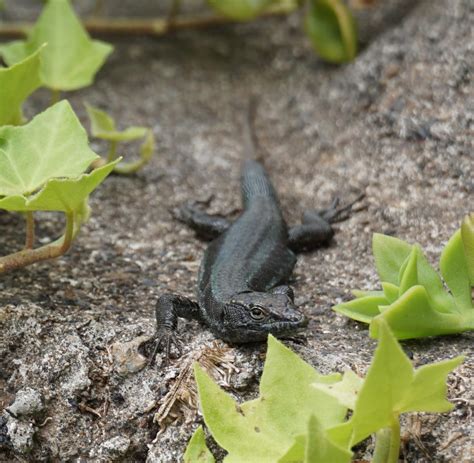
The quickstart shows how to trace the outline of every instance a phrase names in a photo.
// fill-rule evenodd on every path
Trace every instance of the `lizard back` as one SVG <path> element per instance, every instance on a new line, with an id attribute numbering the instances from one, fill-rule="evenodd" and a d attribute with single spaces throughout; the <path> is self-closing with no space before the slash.
<path id="1" fill-rule="evenodd" d="M 258 291 L 265 291 L 288 279 L 296 261 L 295 255 L 287 248 L 288 234 L 287 225 L 282 215 L 275 190 L 263 166 L 258 161 L 248 160 L 243 163 L 241 179 L 241 190 L 244 210 L 240 216 L 227 231 L 211 242 L 205 252 L 201 265 L 198 280 L 198 294 L 201 304 L 209 308 L 215 303 L 225 302 L 235 293 L 249 290 Z"/>

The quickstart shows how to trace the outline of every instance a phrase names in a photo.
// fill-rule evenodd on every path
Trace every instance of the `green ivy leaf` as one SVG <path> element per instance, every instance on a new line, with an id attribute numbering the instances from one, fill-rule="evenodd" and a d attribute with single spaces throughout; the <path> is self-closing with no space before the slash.
<path id="1" fill-rule="evenodd" d="M 272 3 L 275 3 L 275 0 L 207 0 L 210 6 L 218 12 L 225 16 L 238 21 L 247 21 L 255 18 L 268 6 Z"/>
<path id="2" fill-rule="evenodd" d="M 399 275 L 401 267 L 408 257 L 412 249 L 412 246 L 402 240 L 382 234 L 374 233 L 372 244 L 374 257 L 377 270 L 381 281 L 391 283 L 395 285 L 399 285 Z"/>
<path id="3" fill-rule="evenodd" d="M 339 304 L 333 307 L 334 310 L 355 320 L 367 323 L 370 323 L 372 319 L 380 314 L 379 306 L 389 304 L 389 302 L 382 292 L 379 292 L 383 295 L 371 295 L 355 299 L 351 301 Z"/>
<path id="4" fill-rule="evenodd" d="M 184 463 L 214 463 L 215 459 L 209 450 L 206 445 L 204 432 L 201 425 L 199 426 L 194 433 L 191 439 L 188 444 L 187 448 L 184 455 Z"/>
<path id="5" fill-rule="evenodd" d="M 112 45 L 99 41 L 91 40 L 71 7 L 69 0 L 48 0 L 36 24 L 30 32 L 26 41 L 16 41 L 0 46 L 0 53 L 9 65 L 19 62 L 34 52 L 45 43 L 49 44 L 42 53 L 41 72 L 42 83 L 51 89 L 64 91 L 73 90 L 87 86 L 91 84 L 95 75 L 113 49 Z"/>
<path id="6" fill-rule="evenodd" d="M 313 386 L 318 389 L 337 399 L 343 406 L 353 410 L 355 407 L 355 401 L 364 381 L 351 370 L 346 370 L 342 378 L 342 380 L 331 384 L 327 384 L 315 383 Z"/>
<path id="7" fill-rule="evenodd" d="M 206 424 L 211 431 L 218 444 L 229 452 L 225 463 L 235 463 L 245 461 L 274 462 L 286 454 L 293 445 L 295 438 L 307 432 L 307 424 L 311 415 L 317 416 L 320 423 L 324 428 L 340 423 L 344 419 L 347 409 L 325 393 L 311 386 L 314 382 L 331 383 L 337 381 L 341 375 L 321 376 L 309 365 L 273 337 L 269 336 L 267 357 L 261 382 L 259 398 L 239 405 L 213 382 L 197 364 L 195 370 L 201 406 Z"/>
<path id="8" fill-rule="evenodd" d="M 0 209 L 15 211 L 36 211 L 34 210 L 73 212 L 81 208 L 83 203 L 102 181 L 108 176 L 120 159 L 118 159 L 97 169 L 88 174 L 84 174 L 76 178 L 69 179 L 61 178 L 55 178 L 48 180 L 42 189 L 37 193 L 28 197 L 17 195 L 8 196 L 0 200 Z"/>
<path id="9" fill-rule="evenodd" d="M 447 374 L 463 361 L 463 356 L 457 357 L 451 360 L 427 365 L 415 371 L 386 323 L 382 320 L 377 320 L 380 337 L 372 362 L 357 399 L 353 414 L 349 421 L 337 427 L 336 431 L 342 434 L 349 431 L 350 436 L 348 445 L 352 447 L 380 429 L 391 426 L 394 420 L 398 420 L 399 414 L 408 411 L 437 411 L 442 412 L 450 410 L 453 406 L 445 400 L 446 389 L 445 382 Z"/>
<path id="10" fill-rule="evenodd" d="M 306 450 L 304 463 L 350 463 L 352 456 L 352 452 L 345 448 L 333 442 L 328 435 L 325 430 L 318 421 L 314 415 L 310 417 Z"/>
<path id="11" fill-rule="evenodd" d="M 321 57 L 328 61 L 338 63 L 349 61 L 355 57 L 357 52 L 357 34 L 354 20 L 350 11 L 341 0 L 310 0 L 310 6 L 305 21 L 305 28 L 315 50 Z"/>
<path id="12" fill-rule="evenodd" d="M 87 135 L 67 101 L 63 101 L 51 107 L 34 118 L 31 122 L 24 126 L 18 127 L 7 126 L 0 128 L 0 196 L 21 195 L 26 196 L 32 194 L 40 188 L 49 180 L 53 178 L 69 178 L 76 177 L 83 173 L 91 163 L 99 157 L 88 147 Z"/>
<path id="13" fill-rule="evenodd" d="M 37 51 L 20 62 L 8 68 L 0 68 L 0 126 L 7 125 L 19 125 L 23 123 L 23 117 L 21 108 L 24 100 L 40 86 L 41 82 L 39 74 L 40 64 L 40 57 L 41 49 Z"/>
<path id="14" fill-rule="evenodd" d="M 306 436 L 304 435 L 296 436 L 293 445 L 289 449 L 278 461 L 278 463 L 298 463 L 303 462 L 305 457 L 306 443 Z"/>
<path id="15" fill-rule="evenodd" d="M 139 127 L 133 126 L 121 131 L 117 130 L 114 119 L 105 112 L 86 103 L 86 108 L 91 124 L 91 133 L 94 137 L 106 140 L 120 142 L 131 141 L 143 138 L 147 133 L 148 129 L 144 127 Z"/>
<path id="16" fill-rule="evenodd" d="M 376 320 L 383 319 L 389 324 L 393 332 L 398 339 L 409 339 L 422 337 L 457 333 L 468 330 L 469 327 L 458 313 L 443 313 L 433 308 L 426 290 L 423 286 L 418 285 L 410 288 L 402 296 L 389 306 L 385 308 L 381 314 L 372 320 L 370 327 L 370 336 L 376 339 L 379 335 L 378 330 L 378 323 L 374 323 Z"/>

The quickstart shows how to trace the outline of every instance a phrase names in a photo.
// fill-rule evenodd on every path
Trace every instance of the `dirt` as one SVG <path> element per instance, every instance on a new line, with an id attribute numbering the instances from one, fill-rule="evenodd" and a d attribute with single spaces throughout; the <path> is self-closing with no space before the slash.
<path id="1" fill-rule="evenodd" d="M 154 304 L 163 291 L 194 295 L 197 270 L 204 246 L 191 231 L 173 221 L 169 209 L 188 200 L 213 198 L 209 210 L 225 214 L 240 207 L 238 181 L 242 150 L 240 125 L 250 94 L 260 97 L 255 128 L 289 223 L 297 223 L 304 208 L 326 206 L 336 195 L 347 201 L 363 190 L 369 207 L 338 226 L 331 246 L 299 256 L 294 283 L 297 304 L 310 319 L 306 344 L 286 343 L 323 374 L 348 368 L 365 373 L 376 343 L 368 337 L 367 327 L 335 314 L 330 306 L 350 298 L 351 288 L 374 289 L 378 283 L 370 250 L 372 232 L 389 233 L 422 246 L 435 266 L 443 247 L 466 213 L 472 212 L 474 193 L 472 49 L 473 6 L 471 0 L 386 1 L 359 15 L 364 48 L 354 62 L 341 67 L 325 64 L 313 54 L 300 29 L 298 15 L 195 31 L 186 31 L 164 38 L 114 39 L 115 51 L 91 87 L 66 95 L 86 125 L 85 100 L 110 112 L 122 125 L 151 125 L 157 139 L 157 153 L 149 167 L 132 177 L 111 176 L 91 198 L 93 212 L 67 256 L 0 277 L 0 408 L 13 404 L 23 412 L 11 431 L 12 419 L 4 411 L 0 418 L 0 461 L 86 461 L 179 462 L 190 435 L 202 418 L 170 426 L 155 439 L 159 426 L 152 419 L 179 370 L 179 361 L 120 376 L 113 362 L 111 345 L 154 334 Z M 456 407 L 446 414 L 415 414 L 403 421 L 402 460 L 410 462 L 472 462 L 473 426 L 472 413 L 473 333 L 402 343 L 416 366 L 464 353 L 467 360 L 449 378 L 449 397 Z M 231 380 L 243 400 L 255 395 L 265 345 L 235 347 L 240 373 Z M 24 228 L 22 216 L 0 212 L 0 255 L 22 248 Z M 198 351 L 214 337 L 196 322 L 179 323 L 186 353 Z M 41 213 L 37 231 L 42 242 L 61 233 L 62 217 Z M 46 107 L 50 95 L 40 90 L 29 101 L 26 111 L 31 116 Z M 371 443 L 358 449 L 359 458 L 370 459 Z M 7 2 L 6 19 L 19 16 L 11 2 Z M 15 450 L 5 431 L 14 434 Z M 103 152 L 104 146 L 94 142 L 93 147 Z"/>

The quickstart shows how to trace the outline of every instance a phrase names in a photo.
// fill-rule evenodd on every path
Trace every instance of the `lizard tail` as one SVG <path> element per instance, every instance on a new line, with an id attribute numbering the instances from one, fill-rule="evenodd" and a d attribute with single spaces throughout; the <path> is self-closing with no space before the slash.
<path id="1" fill-rule="evenodd" d="M 258 155 L 259 150 L 258 143 L 258 139 L 255 132 L 255 126 L 254 122 L 256 113 L 257 103 L 256 97 L 252 96 L 249 101 L 246 118 L 244 126 L 244 144 L 245 154 L 242 166 L 241 179 L 241 189 L 244 206 L 248 204 L 251 199 L 255 197 L 270 197 L 277 200 L 276 192 L 265 170 L 262 157 Z"/>

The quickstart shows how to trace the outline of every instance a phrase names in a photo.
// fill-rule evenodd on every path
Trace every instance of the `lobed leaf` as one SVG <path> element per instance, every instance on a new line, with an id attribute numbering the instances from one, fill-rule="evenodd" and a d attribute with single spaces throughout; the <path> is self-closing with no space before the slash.
<path id="1" fill-rule="evenodd" d="M 348 445 L 352 446 L 360 442 L 378 430 L 390 426 L 394 420 L 398 420 L 398 415 L 406 411 L 446 411 L 450 406 L 445 398 L 446 392 L 445 380 L 448 373 L 463 361 L 463 357 L 458 357 L 452 360 L 426 365 L 414 371 L 410 361 L 401 348 L 386 322 L 382 318 L 375 321 L 380 335 L 378 345 L 375 351 L 374 357 L 358 396 L 356 402 L 353 414 L 349 421 L 330 430 L 331 436 L 348 436 Z"/>
<path id="2" fill-rule="evenodd" d="M 262 463 L 279 461 L 293 446 L 297 437 L 306 434 L 308 421 L 311 415 L 316 415 L 323 428 L 331 427 L 343 421 L 347 409 L 334 398 L 312 386 L 314 382 L 330 384 L 338 380 L 340 375 L 321 376 L 309 365 L 273 337 L 269 336 L 267 357 L 261 382 L 259 398 L 239 405 L 223 391 L 196 365 L 195 372 L 203 415 L 206 423 L 219 445 L 229 452 L 225 462 L 258 461 Z"/>
<path id="3" fill-rule="evenodd" d="M 355 408 L 355 402 L 358 394 L 363 383 L 363 379 L 358 376 L 351 370 L 345 370 L 342 380 L 331 384 L 327 384 L 315 383 L 313 386 L 318 389 L 337 399 L 344 406 L 352 410 Z"/>
<path id="4" fill-rule="evenodd" d="M 399 279 L 399 275 L 401 267 L 408 257 L 412 249 L 412 246 L 402 240 L 382 234 L 374 233 L 372 244 L 374 257 L 377 270 L 381 281 L 391 283 L 398 286 L 400 282 Z"/>
<path id="5" fill-rule="evenodd" d="M 40 86 L 41 82 L 39 73 L 40 67 L 40 58 L 41 48 L 34 53 L 17 63 L 8 68 L 0 68 L 0 126 L 7 125 L 19 125 L 23 123 L 22 106 L 24 100 Z"/>
<path id="6" fill-rule="evenodd" d="M 215 459 L 209 450 L 206 445 L 204 432 L 201 425 L 199 426 L 194 433 L 189 442 L 186 450 L 184 456 L 184 463 L 214 463 Z"/>
<path id="7" fill-rule="evenodd" d="M 42 54 L 41 71 L 41 78 L 44 85 L 55 90 L 74 90 L 91 84 L 95 75 L 113 49 L 112 45 L 99 41 L 91 40 L 72 8 L 69 0 L 49 0 L 44 7 L 42 13 L 25 41 L 16 41 L 0 46 L 0 53 L 6 62 L 10 65 L 21 61 L 34 52 L 45 43 L 49 44 Z"/>
<path id="8" fill-rule="evenodd" d="M 91 124 L 91 132 L 92 136 L 106 140 L 119 142 L 130 141 L 142 138 L 147 134 L 147 129 L 144 127 L 139 127 L 133 126 L 121 131 L 117 130 L 115 122 L 113 118 L 105 112 L 86 103 L 86 108 Z"/>
<path id="9" fill-rule="evenodd" d="M 97 156 L 88 146 L 87 134 L 67 101 L 61 101 L 37 116 L 27 125 L 19 127 L 6 126 L 0 128 L 0 196 L 28 196 L 36 191 L 52 178 L 70 178 L 80 176 Z"/>
<path id="10" fill-rule="evenodd" d="M 15 211 L 36 211 L 34 210 L 73 212 L 81 208 L 84 202 L 95 188 L 107 177 L 121 159 L 118 159 L 97 169 L 88 174 L 84 174 L 76 178 L 69 179 L 61 178 L 54 178 L 49 180 L 40 191 L 31 196 L 16 195 L 8 196 L 0 200 L 0 209 Z"/>
<path id="11" fill-rule="evenodd" d="M 321 57 L 328 61 L 338 63 L 349 61 L 353 59 L 357 52 L 357 35 L 355 22 L 350 11 L 344 3 L 340 0 L 310 0 L 310 6 L 305 19 L 305 26 L 306 32 L 310 39 L 314 49 Z"/>
<path id="12" fill-rule="evenodd" d="M 304 463 L 350 463 L 352 456 L 352 452 L 332 441 L 324 429 L 314 415 L 310 417 L 307 441 Z"/>

